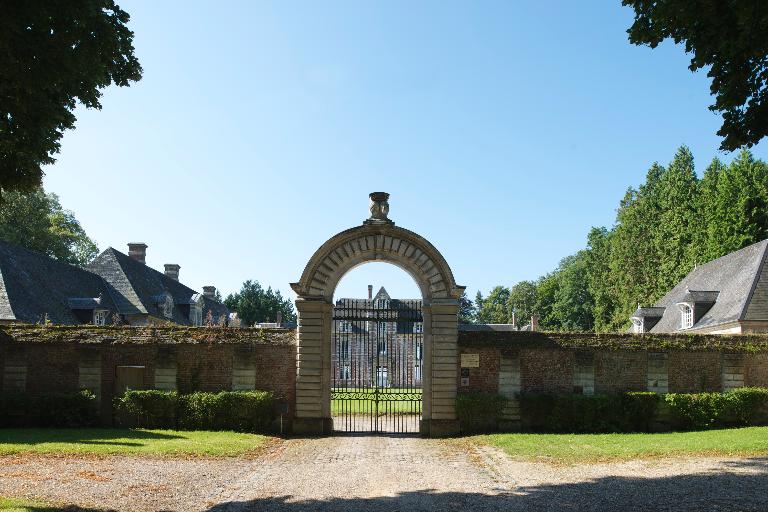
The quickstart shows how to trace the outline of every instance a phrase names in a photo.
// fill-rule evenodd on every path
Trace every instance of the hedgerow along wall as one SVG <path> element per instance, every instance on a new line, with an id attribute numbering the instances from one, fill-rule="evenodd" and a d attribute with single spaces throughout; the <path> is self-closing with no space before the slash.
<path id="1" fill-rule="evenodd" d="M 59 326 L 51 327 L 20 326 L 5 326 L 0 329 L 0 366 L 2 373 L 0 392 L 24 392 L 32 394 L 58 393 L 88 389 L 97 395 L 102 425 L 112 425 L 114 418 L 113 399 L 123 393 L 126 388 L 174 390 L 180 392 L 236 390 L 261 390 L 273 392 L 280 406 L 276 414 L 283 412 L 285 425 L 289 429 L 294 410 L 296 361 L 295 332 L 291 330 L 269 329 L 188 328 L 82 327 Z"/>
<path id="2" fill-rule="evenodd" d="M 482 393 L 500 395 L 506 399 L 501 416 L 502 429 L 517 429 L 521 423 L 519 394 L 590 395 L 608 395 L 627 392 L 683 393 L 724 392 L 743 387 L 768 387 L 768 336 L 674 335 L 642 335 L 620 334 L 511 332 L 485 331 L 459 332 L 459 394 Z"/>
<path id="3" fill-rule="evenodd" d="M 0 392 L 22 391 L 33 394 L 90 389 L 98 396 L 104 425 L 112 424 L 112 399 L 126 388 L 174 390 L 181 392 L 259 389 L 273 392 L 285 407 L 284 421 L 287 428 L 295 411 L 296 368 L 296 331 L 275 329 L 181 328 L 1 326 L 0 331 Z M 682 393 L 728 390 L 745 386 L 768 387 L 768 336 L 645 335 L 487 331 L 458 331 L 457 389 L 459 393 L 493 393 L 509 398 L 502 416 L 512 429 L 521 419 L 516 399 L 517 393 L 586 394 L 609 394 L 630 391 Z"/>

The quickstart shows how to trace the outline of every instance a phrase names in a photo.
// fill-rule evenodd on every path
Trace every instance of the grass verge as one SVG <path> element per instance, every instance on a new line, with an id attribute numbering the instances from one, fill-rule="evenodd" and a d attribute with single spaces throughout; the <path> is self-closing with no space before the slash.
<path id="1" fill-rule="evenodd" d="M 6 455 L 26 453 L 52 454 L 134 455 L 185 456 L 215 456 L 223 457 L 249 454 L 259 451 L 272 437 L 253 434 L 229 432 L 187 431 L 132 429 L 0 429 L 0 455 Z"/>
<path id="2" fill-rule="evenodd" d="M 654 458 L 692 456 L 768 456 L 768 427 L 749 427 L 745 428 L 686 432 L 617 434 L 545 434 L 511 433 L 482 435 L 465 438 L 468 442 L 499 447 L 511 457 L 519 460 L 564 463 L 583 463 L 627 460 L 641 458 Z"/>
<path id="3" fill-rule="evenodd" d="M 40 502 L 26 499 L 8 498 L 0 497 L 0 511 L 7 512 L 59 512 L 81 510 L 76 508 L 68 507 L 63 508 L 47 505 Z"/>

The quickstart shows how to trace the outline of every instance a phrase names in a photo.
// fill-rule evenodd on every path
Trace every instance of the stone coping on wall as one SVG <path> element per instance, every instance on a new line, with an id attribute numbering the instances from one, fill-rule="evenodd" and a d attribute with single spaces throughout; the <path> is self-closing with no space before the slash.
<path id="1" fill-rule="evenodd" d="M 689 351 L 758 352 L 768 352 L 768 334 L 729 335 L 670 334 L 588 333 L 569 333 L 483 330 L 460 330 L 458 334 L 458 347 L 536 348 L 590 349 L 609 350 L 639 350 L 662 351 L 682 350 Z"/>
<path id="2" fill-rule="evenodd" d="M 175 326 L 130 327 L 126 326 L 47 326 L 16 324 L 0 325 L 0 343 L 24 343 L 28 344 L 51 343 L 100 344 L 133 344 L 137 345 L 158 344 L 242 344 L 293 345 L 297 342 L 295 329 L 261 328 L 191 327 Z"/>

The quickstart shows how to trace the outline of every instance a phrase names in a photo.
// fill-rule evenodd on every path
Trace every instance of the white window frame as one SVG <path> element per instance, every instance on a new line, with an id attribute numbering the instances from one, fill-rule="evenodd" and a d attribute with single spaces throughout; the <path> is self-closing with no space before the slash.
<path id="1" fill-rule="evenodd" d="M 693 306 L 686 304 L 680 304 L 681 316 L 681 329 L 688 329 L 693 327 L 694 319 L 694 315 Z"/>
<path id="2" fill-rule="evenodd" d="M 172 318 L 173 314 L 173 309 L 174 305 L 172 297 L 170 295 L 166 295 L 163 307 L 163 312 L 164 316 L 168 318 Z"/>
<path id="3" fill-rule="evenodd" d="M 383 387 L 389 387 L 388 371 L 388 367 L 382 366 L 378 366 L 376 369 L 376 387 L 382 388 Z"/>
<path id="4" fill-rule="evenodd" d="M 643 334 L 644 332 L 644 324 L 642 320 L 638 319 L 632 319 L 633 327 L 633 333 L 636 334 Z"/>
<path id="5" fill-rule="evenodd" d="M 422 365 L 421 365 L 417 363 L 417 364 L 414 365 L 414 380 L 416 383 L 420 383 L 422 379 Z"/>
<path id="6" fill-rule="evenodd" d="M 190 313 L 189 318 L 191 325 L 196 326 L 202 326 L 202 307 L 195 304 L 190 304 Z"/>
<path id="7" fill-rule="evenodd" d="M 106 326 L 106 323 L 108 311 L 107 310 L 95 309 L 93 313 L 93 325 L 102 326 Z"/>

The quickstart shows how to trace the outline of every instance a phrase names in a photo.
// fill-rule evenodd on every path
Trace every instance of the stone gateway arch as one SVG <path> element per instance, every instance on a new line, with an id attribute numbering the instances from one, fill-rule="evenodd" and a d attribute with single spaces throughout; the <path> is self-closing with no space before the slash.
<path id="1" fill-rule="evenodd" d="M 326 241 L 313 255 L 307 264 L 299 281 L 290 285 L 297 295 L 296 304 L 298 314 L 296 403 L 294 430 L 297 434 L 312 435 L 328 433 L 333 430 L 330 402 L 331 372 L 331 347 L 334 291 L 341 278 L 352 269 L 367 262 L 388 262 L 401 268 L 413 278 L 421 291 L 422 301 L 424 353 L 422 418 L 420 430 L 423 435 L 436 436 L 458 433 L 455 405 L 457 389 L 457 338 L 459 303 L 464 287 L 456 284 L 452 271 L 440 252 L 427 240 L 414 232 L 396 226 L 388 217 L 388 193 L 371 193 L 371 216 L 360 226 L 343 231 Z"/>

